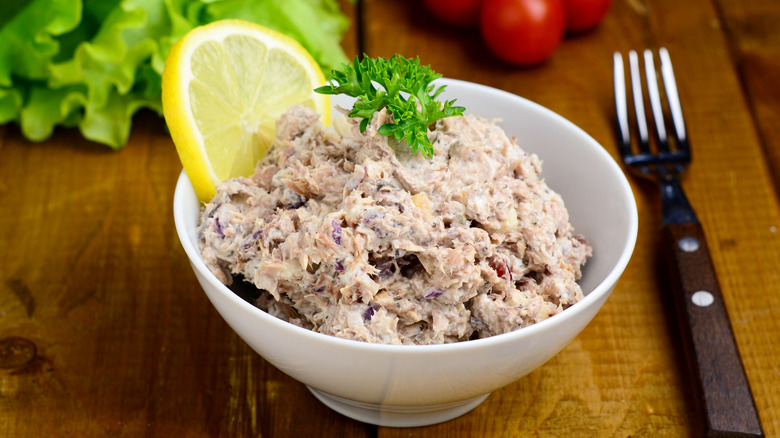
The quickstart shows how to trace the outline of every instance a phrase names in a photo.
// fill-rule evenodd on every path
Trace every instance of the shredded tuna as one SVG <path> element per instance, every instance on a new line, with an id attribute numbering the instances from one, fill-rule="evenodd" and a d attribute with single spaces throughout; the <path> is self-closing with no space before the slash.
<path id="1" fill-rule="evenodd" d="M 429 135 L 435 150 L 432 160 L 409 152 L 409 147 L 377 133 L 377 128 L 388 116 L 382 111 L 362 134 L 355 119 L 339 117 L 331 128 L 323 128 L 317 115 L 306 107 L 294 107 L 279 119 L 274 144 L 251 177 L 231 179 L 219 185 L 215 197 L 205 207 L 200 218 L 199 237 L 202 257 L 213 273 L 227 285 L 236 274 L 262 291 L 255 305 L 281 319 L 328 335 L 368 342 L 396 344 L 426 344 L 456 342 L 505 333 L 539 322 L 568 308 L 584 296 L 576 281 L 592 248 L 583 236 L 574 234 L 563 201 L 541 178 L 541 162 L 536 155 L 526 153 L 496 125 L 474 116 L 452 117 L 438 121 Z"/>

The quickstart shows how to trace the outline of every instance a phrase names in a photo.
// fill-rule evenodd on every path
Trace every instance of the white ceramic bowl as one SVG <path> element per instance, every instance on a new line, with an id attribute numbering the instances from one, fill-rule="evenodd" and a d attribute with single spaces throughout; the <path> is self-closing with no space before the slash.
<path id="1" fill-rule="evenodd" d="M 439 80 L 448 87 L 443 96 L 447 99 L 457 98 L 457 104 L 465 106 L 469 112 L 488 119 L 502 118 L 501 127 L 527 151 L 537 153 L 543 161 L 543 175 L 549 186 L 561 194 L 576 232 L 584 234 L 594 247 L 594 256 L 586 263 L 580 283 L 586 295 L 584 299 L 561 313 L 537 324 L 507 334 L 455 344 L 420 346 L 379 345 L 341 339 L 299 328 L 271 316 L 246 302 L 217 280 L 202 262 L 197 245 L 196 228 L 200 207 L 187 175 L 182 172 L 175 191 L 174 214 L 177 232 L 199 282 L 217 310 L 238 335 L 271 364 L 306 385 L 319 400 L 340 413 L 363 422 L 389 426 L 419 426 L 449 420 L 471 410 L 485 399 L 490 392 L 513 382 L 540 366 L 565 347 L 591 321 L 608 297 L 627 264 L 634 248 L 638 224 L 636 206 L 629 184 L 620 168 L 606 151 L 586 133 L 562 117 L 528 100 L 493 88 L 456 80 Z M 334 105 L 345 105 L 349 100 L 334 98 Z"/>

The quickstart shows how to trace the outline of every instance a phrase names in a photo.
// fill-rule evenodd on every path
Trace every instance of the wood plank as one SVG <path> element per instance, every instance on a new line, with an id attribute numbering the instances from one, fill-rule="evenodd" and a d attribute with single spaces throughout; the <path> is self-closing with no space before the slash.
<path id="1" fill-rule="evenodd" d="M 29 144 L 14 126 L 0 127 L 0 400 L 0 436 L 432 436 L 687 436 L 699 431 L 669 304 L 660 295 L 667 282 L 660 247 L 658 194 L 651 183 L 630 179 L 639 206 L 640 232 L 634 256 L 612 296 L 594 321 L 560 354 L 528 376 L 496 392 L 471 413 L 445 424 L 409 429 L 376 428 L 342 417 L 321 404 L 301 385 L 254 354 L 221 319 L 199 288 L 172 227 L 172 190 L 181 167 L 162 122 L 149 113 L 138 115 L 128 147 L 118 152 L 84 141 L 75 131 L 61 130 L 43 144 Z M 545 105 L 582 127 L 614 155 L 611 52 L 666 45 L 673 56 L 695 157 L 683 183 L 704 224 L 736 336 L 767 436 L 780 436 L 780 299 L 778 283 L 780 213 L 776 196 L 780 143 L 776 131 L 780 94 L 777 80 L 779 3 L 757 0 L 615 1 L 608 18 L 593 32 L 566 40 L 550 61 L 536 68 L 511 68 L 487 53 L 476 32 L 451 29 L 434 21 L 416 0 L 364 0 L 361 31 L 353 24 L 343 45 L 349 57 L 362 49 L 374 56 L 417 56 L 445 75 L 502 88 Z M 10 338 L 21 338 L 35 345 L 35 357 L 28 361 L 21 346 L 15 358 L 2 346 Z M 354 18 L 356 7 L 346 0 L 341 5 Z"/>
<path id="2" fill-rule="evenodd" d="M 413 1 L 365 1 L 366 17 L 383 17 L 382 21 L 367 19 L 364 46 L 371 56 L 416 56 L 446 76 L 473 81 L 503 89 L 545 105 L 582 127 L 615 156 L 611 52 L 668 46 L 677 74 L 695 157 L 683 183 L 708 232 L 727 305 L 767 435 L 777 434 L 779 381 L 772 364 L 778 360 L 780 303 L 776 270 L 780 257 L 777 248 L 778 206 L 751 113 L 741 91 L 739 77 L 730 60 L 728 36 L 718 24 L 718 11 L 710 1 L 615 2 L 607 18 L 593 33 L 567 38 L 549 61 L 535 68 L 515 68 L 502 63 L 486 52 L 477 32 L 453 29 L 442 25 Z M 454 436 L 553 435 L 587 430 L 595 436 L 659 435 L 680 436 L 699 429 L 679 347 L 670 304 L 661 298 L 661 290 L 669 285 L 660 250 L 660 210 L 657 189 L 649 182 L 631 179 L 640 214 L 640 232 L 634 256 L 610 300 L 587 329 L 565 350 L 533 374 L 493 394 L 473 412 L 455 421 L 411 432 L 380 428 L 380 436 Z"/>
<path id="3" fill-rule="evenodd" d="M 174 231 L 171 210 L 174 184 L 180 170 L 178 159 L 160 120 L 150 115 L 137 121 L 129 145 L 118 153 L 82 140 L 76 132 L 60 132 L 49 141 L 38 145 L 26 143 L 15 128 L 6 128 L 0 174 L 21 191 L 8 186 L 0 195 L 2 206 L 0 247 L 16 249 L 0 252 L 0 265 L 4 266 L 0 288 L 0 307 L 3 313 L 0 338 L 25 337 L 37 346 L 37 356 L 29 365 L 1 373 L 0 417 L 0 434 L 7 436 L 56 436 L 64 433 L 85 436 L 191 436 L 284 435 L 329 436 L 323 431 L 338 431 L 341 436 L 365 436 L 366 426 L 342 417 L 319 403 L 305 388 L 264 361 L 234 334 L 212 307 L 195 280 Z"/>
<path id="4" fill-rule="evenodd" d="M 718 7 L 720 23 L 729 39 L 732 61 L 737 66 L 742 85 L 745 91 L 747 102 L 755 119 L 773 177 L 776 191 L 780 189 L 780 132 L 776 129 L 780 122 L 780 89 L 777 85 L 777 79 L 780 75 L 780 27 L 776 24 L 780 3 L 757 0 L 733 1 L 719 0 L 715 2 Z"/>
<path id="5" fill-rule="evenodd" d="M 197 283 L 175 233 L 172 214 L 172 195 L 181 166 L 163 121 L 151 113 L 137 115 L 129 144 L 119 152 L 85 141 L 76 130 L 59 130 L 47 141 L 36 145 L 24 140 L 16 126 L 0 128 L 0 258 L 0 356 L 8 357 L 2 340 L 20 337 L 34 345 L 37 353 L 31 361 L 0 369 L 0 436 L 322 436 L 365 437 L 374 429 L 339 415 L 316 400 L 304 386 L 267 363 L 238 338 L 217 313 Z M 355 28 L 345 36 L 344 48 L 351 56 L 357 48 Z M 344 3 L 347 14 L 354 17 L 354 6 Z"/>

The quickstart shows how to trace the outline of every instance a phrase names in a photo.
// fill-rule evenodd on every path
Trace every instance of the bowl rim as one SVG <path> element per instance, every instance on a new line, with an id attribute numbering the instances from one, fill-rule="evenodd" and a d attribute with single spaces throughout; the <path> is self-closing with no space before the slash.
<path id="1" fill-rule="evenodd" d="M 198 250 L 192 245 L 185 228 L 184 207 L 187 185 L 192 186 L 185 171 L 181 171 L 174 192 L 173 209 L 175 226 L 179 240 L 191 264 L 211 285 L 231 302 L 281 330 L 288 330 L 317 342 L 324 342 L 338 348 L 363 350 L 367 352 L 388 353 L 407 355 L 422 355 L 434 353 L 451 352 L 469 349 L 492 348 L 499 345 L 509 343 L 521 338 L 533 336 L 536 332 L 551 329 L 559 325 L 564 324 L 576 314 L 576 309 L 584 308 L 604 295 L 610 293 L 625 269 L 633 253 L 636 243 L 638 231 L 638 213 L 635 199 L 629 183 L 622 170 L 609 153 L 594 139 L 581 128 L 562 116 L 543 106 L 520 96 L 489 86 L 456 79 L 442 78 L 436 80 L 437 84 L 473 88 L 477 92 L 515 101 L 520 104 L 531 108 L 573 130 L 585 139 L 589 147 L 619 175 L 619 187 L 629 201 L 627 218 L 628 222 L 628 235 L 619 257 L 603 280 L 578 302 L 563 311 L 544 320 L 510 332 L 479 339 L 443 344 L 413 345 L 381 344 L 345 339 L 303 328 L 277 318 L 244 300 L 217 279 L 204 263 Z"/>

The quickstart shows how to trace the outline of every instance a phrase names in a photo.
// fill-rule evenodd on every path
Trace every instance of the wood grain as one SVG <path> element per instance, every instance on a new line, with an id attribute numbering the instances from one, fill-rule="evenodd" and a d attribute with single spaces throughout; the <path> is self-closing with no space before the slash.
<path id="1" fill-rule="evenodd" d="M 4 190 L 0 199 L 5 208 L 0 219 L 3 235 L 0 247 L 16 249 L 2 252 L 3 281 L 0 305 L 3 315 L 0 339 L 16 335 L 34 342 L 38 356 L 23 368 L 3 370 L 0 404 L 0 436 L 243 436 L 254 435 L 287 436 L 302 432 L 307 436 L 330 436 L 322 431 L 339 431 L 340 436 L 365 436 L 365 426 L 339 416 L 316 401 L 304 387 L 265 362 L 242 342 L 215 312 L 195 280 L 172 227 L 172 191 L 179 172 L 175 152 L 159 120 L 152 115 L 137 121 L 128 147 L 116 153 L 81 140 L 75 132 L 61 132 L 44 144 L 35 145 L 22 141 L 14 128 L 7 129 L 2 149 L 4 157 L 2 175 L 27 190 Z"/>
<path id="2" fill-rule="evenodd" d="M 444 424 L 412 429 L 376 428 L 345 418 L 322 405 L 301 385 L 271 366 L 247 347 L 220 318 L 199 288 L 175 234 L 171 210 L 174 183 L 182 168 L 160 118 L 145 112 L 137 117 L 128 146 L 117 153 L 83 140 L 76 131 L 61 130 L 40 145 L 26 142 L 15 125 L 0 127 L 0 425 L 0 436 L 217 436 L 461 437 L 556 436 L 659 437 L 699 436 L 704 427 L 695 418 L 695 396 L 689 388 L 671 305 L 660 292 L 669 284 L 661 243 L 660 205 L 655 185 L 631 179 L 638 205 L 640 229 L 635 253 L 616 289 L 596 318 L 566 349 L 530 375 L 494 393 L 472 412 Z M 580 126 L 616 157 L 611 64 L 612 51 L 667 46 L 674 64 L 695 159 L 682 183 L 706 230 L 723 297 L 766 436 L 780 436 L 780 219 L 776 181 L 780 150 L 776 127 L 780 110 L 777 41 L 780 3 L 755 0 L 614 0 L 609 16 L 592 32 L 565 40 L 551 60 L 535 68 L 517 68 L 501 63 L 486 50 L 477 31 L 459 31 L 440 24 L 415 0 L 362 0 L 359 19 L 350 1 L 341 2 L 354 20 L 344 46 L 350 57 L 362 50 L 373 56 L 416 55 L 442 74 L 504 89 L 547 106 Z M 7 339 L 23 339 L 35 346 L 33 359 L 24 359 L 30 349 L 1 347 Z"/>
<path id="3" fill-rule="evenodd" d="M 776 265 L 778 261 L 776 228 L 778 209 L 763 149 L 744 95 L 738 70 L 733 67 L 728 39 L 719 23 L 720 10 L 711 2 L 615 1 L 609 16 L 594 32 L 564 41 L 552 59 L 538 68 L 522 69 L 499 64 L 485 49 L 476 33 L 453 30 L 432 22 L 432 16 L 415 10 L 412 2 L 367 1 L 367 15 L 388 17 L 367 27 L 365 46 L 368 54 L 386 56 L 396 52 L 417 56 L 448 76 L 480 82 L 516 93 L 547 106 L 578 124 L 616 156 L 613 121 L 610 61 L 612 52 L 665 45 L 672 54 L 694 151 L 694 163 L 683 182 L 716 246 L 715 267 L 723 281 L 725 299 L 759 404 L 759 413 L 776 412 L 778 377 L 767 355 L 778 350 L 777 321 L 771 317 L 778 309 Z M 571 346 L 527 379 L 536 378 L 560 361 L 574 370 L 575 375 L 557 384 L 554 378 L 537 387 L 530 385 L 521 393 L 511 386 L 494 394 L 470 416 L 437 427 L 443 436 L 463 428 L 474 434 L 503 430 L 514 436 L 536 435 L 555 436 L 569 431 L 588 430 L 595 436 L 678 436 L 702 430 L 703 425 L 691 422 L 695 413 L 693 396 L 687 388 L 684 364 L 669 303 L 664 302 L 659 292 L 668 284 L 660 243 L 660 205 L 655 185 L 632 181 L 639 205 L 640 233 L 634 258 L 602 312 Z M 777 436 L 778 424 L 764 420 L 767 436 Z M 383 436 L 400 436 L 406 431 L 381 430 Z M 605 350 L 616 358 L 609 365 L 604 363 Z M 572 414 L 561 421 L 561 411 Z M 396 28 L 393 39 L 384 36 Z"/>
<path id="4" fill-rule="evenodd" d="M 128 146 L 117 152 L 83 140 L 76 131 L 62 130 L 40 145 L 25 141 L 16 126 L 0 127 L 0 272 L 0 339 L 23 338 L 36 347 L 36 356 L 27 364 L 0 369 L 0 437 L 121 436 L 259 436 L 366 437 L 374 428 L 340 416 L 317 401 L 303 386 L 264 361 L 232 332 L 208 301 L 196 281 L 172 225 L 172 194 L 181 166 L 162 120 L 147 112 L 136 117 Z M 354 26 L 345 37 L 344 48 L 352 55 L 357 44 Z M 355 9 L 344 1 L 345 11 L 352 17 Z"/>
<path id="5" fill-rule="evenodd" d="M 720 0 L 716 2 L 723 31 L 727 35 L 733 63 L 738 70 L 745 96 L 757 126 L 774 180 L 776 192 L 780 187 L 780 133 L 777 128 L 780 123 L 780 90 L 774 85 L 780 75 L 780 27 L 776 25 L 775 13 L 777 6 L 771 2 L 759 0 L 735 1 Z"/>

